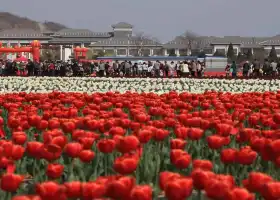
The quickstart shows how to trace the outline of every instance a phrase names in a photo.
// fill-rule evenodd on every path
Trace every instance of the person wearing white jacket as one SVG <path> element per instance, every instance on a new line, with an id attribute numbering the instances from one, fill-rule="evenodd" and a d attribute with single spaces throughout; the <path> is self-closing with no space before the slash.
<path id="1" fill-rule="evenodd" d="M 142 66 L 143 72 L 143 77 L 146 77 L 147 75 L 148 70 L 148 66 L 145 61 Z"/>
<path id="2" fill-rule="evenodd" d="M 189 67 L 186 61 L 185 60 L 182 66 L 182 73 L 183 77 L 188 77 L 190 72 L 189 71 Z"/>

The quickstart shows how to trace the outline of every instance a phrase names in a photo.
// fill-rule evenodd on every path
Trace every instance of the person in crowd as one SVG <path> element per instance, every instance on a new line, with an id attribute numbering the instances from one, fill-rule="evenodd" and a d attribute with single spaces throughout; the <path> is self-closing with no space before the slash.
<path id="1" fill-rule="evenodd" d="M 277 62 L 276 64 L 275 60 L 272 60 L 270 67 L 271 67 L 272 72 L 272 76 L 276 76 L 277 74 Z"/>
<path id="2" fill-rule="evenodd" d="M 34 76 L 34 69 L 35 67 L 33 62 L 32 62 L 29 58 L 26 66 L 28 71 L 28 76 Z"/>
<path id="3" fill-rule="evenodd" d="M 148 64 L 148 68 L 147 75 L 148 77 L 152 77 L 152 73 L 154 69 L 154 67 L 152 63 L 150 61 Z"/>
<path id="4" fill-rule="evenodd" d="M 177 77 L 181 77 L 181 69 L 183 69 L 179 66 L 181 66 L 181 62 L 179 61 L 178 60 L 175 68 L 177 76 Z"/>
<path id="5" fill-rule="evenodd" d="M 114 76 L 118 76 L 119 75 L 120 65 L 117 59 L 113 64 Z"/>
<path id="6" fill-rule="evenodd" d="M 168 62 L 166 60 L 164 63 L 164 69 L 165 77 L 168 77 L 169 76 L 170 66 Z"/>
<path id="7" fill-rule="evenodd" d="M 48 66 L 50 76 L 55 76 L 55 65 L 52 61 L 49 65 L 49 68 Z"/>
<path id="8" fill-rule="evenodd" d="M 249 61 L 245 61 L 242 67 L 242 74 L 245 78 L 246 77 L 249 75 L 250 66 Z"/>
<path id="9" fill-rule="evenodd" d="M 268 60 L 269 59 L 265 59 L 262 70 L 263 70 L 264 77 L 265 76 L 269 76 L 271 71 L 270 68 L 271 65 L 270 64 Z"/>
<path id="10" fill-rule="evenodd" d="M 184 77 L 189 77 L 190 73 L 189 69 L 189 65 L 188 65 L 187 61 L 184 61 L 184 63 L 180 63 L 180 65 L 181 71 L 180 69 L 181 73 L 181 76 Z"/>
<path id="11" fill-rule="evenodd" d="M 260 75 L 261 64 L 260 63 L 257 59 L 254 59 L 253 64 L 253 75 L 257 77 L 261 76 Z"/>
<path id="12" fill-rule="evenodd" d="M 144 76 L 143 75 L 143 65 L 142 61 L 140 61 L 137 66 L 137 68 L 138 74 L 136 74 L 140 77 Z"/>
<path id="13" fill-rule="evenodd" d="M 231 68 L 230 66 L 231 69 L 232 77 L 235 78 L 237 77 L 237 66 L 235 61 L 232 61 Z"/>
<path id="14" fill-rule="evenodd" d="M 196 62 L 193 60 L 191 62 L 191 76 L 194 77 L 196 76 L 197 66 Z"/>
<path id="15" fill-rule="evenodd" d="M 4 74 L 5 66 L 4 62 L 0 61 L 0 76 L 3 76 Z"/>
<path id="16" fill-rule="evenodd" d="M 156 77 L 159 77 L 160 75 L 160 65 L 161 65 L 158 59 L 154 64 L 154 72 Z"/>
<path id="17" fill-rule="evenodd" d="M 148 66 L 146 62 L 143 62 L 142 69 L 143 67 L 143 77 L 147 77 L 148 70 Z"/>
<path id="18" fill-rule="evenodd" d="M 105 64 L 105 69 L 106 77 L 110 76 L 110 66 L 108 60 Z"/>
<path id="19" fill-rule="evenodd" d="M 198 61 L 197 64 L 196 68 L 197 72 L 197 76 L 200 77 L 202 76 L 202 67 L 200 61 Z"/>
<path id="20" fill-rule="evenodd" d="M 132 76 L 134 76 L 134 77 L 138 75 L 138 64 L 136 61 L 132 66 Z"/>
<path id="21" fill-rule="evenodd" d="M 226 77 L 229 77 L 230 76 L 231 68 L 229 64 L 227 64 L 225 68 Z"/>
<path id="22" fill-rule="evenodd" d="M 130 76 L 130 71 L 132 67 L 132 64 L 131 66 L 129 62 L 125 60 L 124 65 L 124 72 L 125 70 L 124 74 L 126 77 Z"/>
<path id="23" fill-rule="evenodd" d="M 104 61 L 101 60 L 99 66 L 99 76 L 102 77 L 104 76 L 105 70 L 105 65 Z"/>
<path id="24" fill-rule="evenodd" d="M 171 63 L 169 67 L 169 69 L 170 77 L 174 77 L 175 74 L 174 74 L 176 66 L 174 62 L 172 60 Z"/>

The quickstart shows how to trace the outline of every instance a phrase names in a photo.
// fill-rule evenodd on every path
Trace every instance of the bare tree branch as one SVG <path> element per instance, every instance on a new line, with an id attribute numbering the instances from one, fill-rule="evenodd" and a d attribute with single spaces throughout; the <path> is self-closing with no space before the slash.
<path id="1" fill-rule="evenodd" d="M 186 31 L 185 33 L 181 35 L 182 41 L 183 39 L 183 44 L 186 45 L 186 49 L 189 51 L 191 51 L 193 49 L 199 49 L 203 48 L 203 42 L 202 38 L 195 33 L 190 31 Z"/>
<path id="2" fill-rule="evenodd" d="M 133 36 L 133 40 L 137 50 L 137 55 L 135 56 L 143 56 L 143 50 L 145 46 L 149 44 L 150 41 L 151 43 L 151 40 L 149 36 L 145 34 L 143 33 L 145 32 L 138 32 Z"/>

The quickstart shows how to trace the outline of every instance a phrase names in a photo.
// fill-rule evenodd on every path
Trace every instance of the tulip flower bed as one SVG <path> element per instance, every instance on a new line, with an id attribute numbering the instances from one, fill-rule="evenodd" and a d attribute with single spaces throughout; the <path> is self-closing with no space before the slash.
<path id="1" fill-rule="evenodd" d="M 234 94 L 217 92 L 206 92 L 202 94 L 178 93 L 174 92 L 158 95 L 152 93 L 140 94 L 128 92 L 123 94 L 110 92 L 93 94 L 53 92 L 44 94 L 34 93 L 19 93 L 0 95 L 1 116 L 0 123 L 0 167 L 1 171 L 0 186 L 1 200 L 98 200 L 146 200 L 161 199 L 174 200 L 197 199 L 228 200 L 250 200 L 257 199 L 276 200 L 280 199 L 279 169 L 280 165 L 280 93 L 275 92 Z"/>

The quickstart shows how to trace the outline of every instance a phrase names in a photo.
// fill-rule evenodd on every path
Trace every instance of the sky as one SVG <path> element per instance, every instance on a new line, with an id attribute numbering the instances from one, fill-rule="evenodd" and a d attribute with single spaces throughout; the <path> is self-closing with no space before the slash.
<path id="1" fill-rule="evenodd" d="M 58 22 L 72 28 L 84 28 L 99 32 L 108 31 L 112 30 L 111 25 L 120 22 L 126 22 L 134 25 L 135 32 L 143 32 L 147 35 L 157 38 L 162 42 L 166 42 L 171 40 L 175 37 L 182 34 L 186 31 L 196 32 L 198 35 L 217 36 L 272 36 L 280 34 L 280 14 L 279 10 L 280 6 L 280 0 L 180 0 L 84 0 L 1 0 L 0 11 L 9 12 L 38 21 L 51 21 Z"/>

